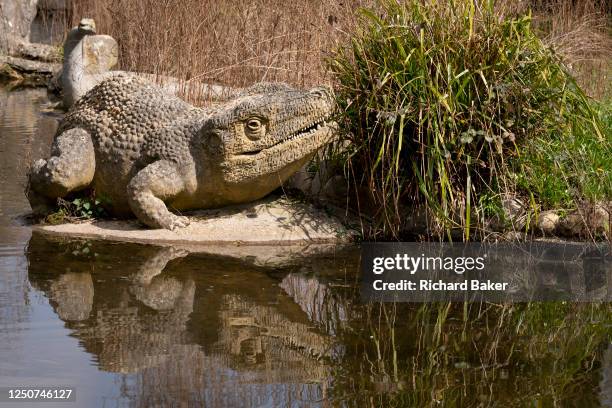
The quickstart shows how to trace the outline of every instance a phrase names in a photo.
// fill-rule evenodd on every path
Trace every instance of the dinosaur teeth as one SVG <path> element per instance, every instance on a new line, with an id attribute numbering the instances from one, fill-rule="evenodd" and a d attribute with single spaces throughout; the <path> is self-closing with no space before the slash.
<path id="1" fill-rule="evenodd" d="M 286 142 L 291 141 L 299 137 L 312 135 L 314 134 L 323 128 L 327 126 L 326 118 L 318 118 L 308 124 L 283 141 Z"/>

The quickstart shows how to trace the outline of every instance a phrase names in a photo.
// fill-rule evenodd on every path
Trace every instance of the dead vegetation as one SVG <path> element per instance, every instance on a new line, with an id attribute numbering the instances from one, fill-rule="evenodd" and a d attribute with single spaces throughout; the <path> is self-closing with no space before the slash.
<path id="1" fill-rule="evenodd" d="M 190 82 L 197 81 L 235 87 L 242 87 L 259 81 L 286 82 L 302 87 L 329 81 L 323 57 L 326 51 L 335 48 L 338 41 L 348 29 L 353 17 L 353 10 L 362 2 L 314 2 L 303 0 L 288 2 L 277 0 L 235 0 L 220 2 L 209 0 L 74 0 L 71 16 L 66 19 L 74 26 L 83 15 L 97 20 L 98 32 L 114 36 L 120 45 L 120 69 L 168 75 Z"/>
<path id="2" fill-rule="evenodd" d="M 232 0 L 221 2 L 209 0 L 72 0 L 72 10 L 65 18 L 66 26 L 74 26 L 82 16 L 96 19 L 99 32 L 114 36 L 120 44 L 120 65 L 122 69 L 175 76 L 187 81 L 198 81 L 240 87 L 259 81 L 281 81 L 304 87 L 319 83 L 329 83 L 331 79 L 325 67 L 324 56 L 347 39 L 354 26 L 357 9 L 361 6 L 372 6 L 376 0 L 330 0 L 319 2 L 296 0 L 289 2 L 278 0 Z M 545 39 L 564 57 L 581 84 L 592 96 L 599 97 L 610 95 L 610 81 L 612 46 L 611 11 L 605 0 L 513 0 L 499 2 L 504 13 L 525 13 L 532 9 L 535 25 Z"/>

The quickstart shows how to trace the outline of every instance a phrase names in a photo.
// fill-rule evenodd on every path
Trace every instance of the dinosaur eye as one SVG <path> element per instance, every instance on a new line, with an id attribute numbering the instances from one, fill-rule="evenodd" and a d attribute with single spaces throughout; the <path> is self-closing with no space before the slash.
<path id="1" fill-rule="evenodd" d="M 249 119 L 247 122 L 247 126 L 249 130 L 254 131 L 258 131 L 261 126 L 261 122 L 257 119 Z"/>
<path id="2" fill-rule="evenodd" d="M 257 118 L 249 118 L 245 124 L 245 132 L 248 137 L 253 140 L 261 138 L 265 133 L 265 126 L 261 119 Z"/>

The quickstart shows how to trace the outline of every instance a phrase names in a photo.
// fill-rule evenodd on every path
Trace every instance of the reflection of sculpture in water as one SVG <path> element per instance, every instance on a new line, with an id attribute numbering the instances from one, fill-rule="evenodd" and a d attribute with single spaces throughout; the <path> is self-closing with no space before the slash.
<path id="1" fill-rule="evenodd" d="M 332 356 L 333 344 L 330 338 L 313 331 L 308 323 L 292 321 L 272 307 L 254 303 L 238 295 L 224 295 L 220 314 L 221 325 L 219 336 L 215 349 L 229 350 L 230 364 L 234 369 L 249 368 L 264 372 L 265 380 L 273 382 L 288 381 L 295 376 L 290 366 L 303 365 L 313 380 L 321 380 L 328 376 L 328 367 L 320 364 L 319 359 Z"/>
<path id="2" fill-rule="evenodd" d="M 190 281 L 189 288 L 189 296 L 183 296 L 183 284 L 175 278 L 170 277 L 160 276 L 170 260 L 186 256 L 188 252 L 177 250 L 171 247 L 167 247 L 159 250 L 159 252 L 143 263 L 132 277 L 131 281 L 130 292 L 141 302 L 147 306 L 157 311 L 181 309 L 185 311 L 189 310 L 185 318 L 193 311 L 193 298 L 195 287 L 192 280 Z M 181 302 L 187 302 L 188 304 L 184 304 Z"/>
<path id="3" fill-rule="evenodd" d="M 86 320 L 90 315 L 93 304 L 94 289 L 91 274 L 87 273 L 77 273 L 69 272 L 60 276 L 56 281 L 52 282 L 49 293 L 49 298 L 57 303 L 56 311 L 61 319 L 65 321 L 79 321 Z"/>
<path id="4" fill-rule="evenodd" d="M 99 364 L 102 369 L 114 372 L 129 373 L 160 364 L 171 356 L 175 347 L 188 343 L 187 320 L 193 309 L 195 285 L 192 279 L 180 280 L 173 277 L 160 276 L 164 266 L 174 254 L 170 251 L 147 248 L 133 253 L 134 257 L 148 259 L 140 264 L 128 264 L 128 276 L 119 275 L 103 262 L 90 263 L 86 254 L 93 256 L 96 250 L 80 241 L 63 244 L 53 243 L 35 235 L 29 244 L 30 278 L 32 285 L 45 292 L 59 317 L 67 323 L 67 327 L 74 330 L 75 336 L 82 339 L 87 350 L 97 355 Z M 52 266 L 58 268 L 57 274 L 49 270 Z M 155 263 L 162 267 L 155 268 Z"/>
<path id="5" fill-rule="evenodd" d="M 329 363 L 340 352 L 332 337 L 318 331 L 308 317 L 263 269 L 236 261 L 192 255 L 178 249 L 122 244 L 118 252 L 118 244 L 78 241 L 55 242 L 35 233 L 28 247 L 29 277 L 32 285 L 46 294 L 55 310 L 87 351 L 94 355 L 101 369 L 112 372 L 136 374 L 136 381 L 131 381 L 127 394 L 142 406 L 163 405 L 187 401 L 213 406 L 270 404 L 274 406 L 290 405 L 292 401 L 321 401 L 329 385 L 331 374 Z"/>
<path id="6" fill-rule="evenodd" d="M 280 286 L 300 307 L 308 316 L 311 321 L 315 322 L 324 328 L 327 333 L 334 334 L 347 323 L 348 317 L 348 309 L 350 306 L 332 290 L 328 284 L 322 283 L 316 277 L 298 273 L 290 273 L 283 278 Z"/>

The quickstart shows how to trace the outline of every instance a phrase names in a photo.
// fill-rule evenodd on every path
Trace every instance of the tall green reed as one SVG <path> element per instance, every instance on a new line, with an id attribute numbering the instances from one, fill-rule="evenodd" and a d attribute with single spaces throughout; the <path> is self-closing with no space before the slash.
<path id="1" fill-rule="evenodd" d="M 536 147 L 551 143 L 560 148 L 567 157 L 572 157 L 573 137 L 610 148 L 610 135 L 604 135 L 597 115 L 588 99 L 564 66 L 560 58 L 532 32 L 530 14 L 516 17 L 498 14 L 494 0 L 408 1 L 379 0 L 377 9 L 362 9 L 359 27 L 348 45 L 338 50 L 330 61 L 330 67 L 340 83 L 339 101 L 344 112 L 343 130 L 352 147 L 344 158 L 355 176 L 355 183 L 370 190 L 375 205 L 374 218 L 378 223 L 374 232 L 384 237 L 400 238 L 408 207 L 425 206 L 440 235 L 451 237 L 454 230 L 462 231 L 463 240 L 471 240 L 473 231 L 482 232 L 492 205 L 499 208 L 504 197 L 522 195 L 526 202 L 558 204 L 561 199 L 541 186 L 539 170 L 551 164 L 550 150 L 538 151 Z M 582 200 L 590 191 L 573 184 L 572 174 L 592 164 L 587 155 L 578 160 L 552 160 L 552 166 L 567 176 L 557 189 L 568 191 L 572 200 Z M 608 194 L 612 189 L 593 192 L 595 196 Z M 610 163 L 603 165 L 608 182 Z"/>

